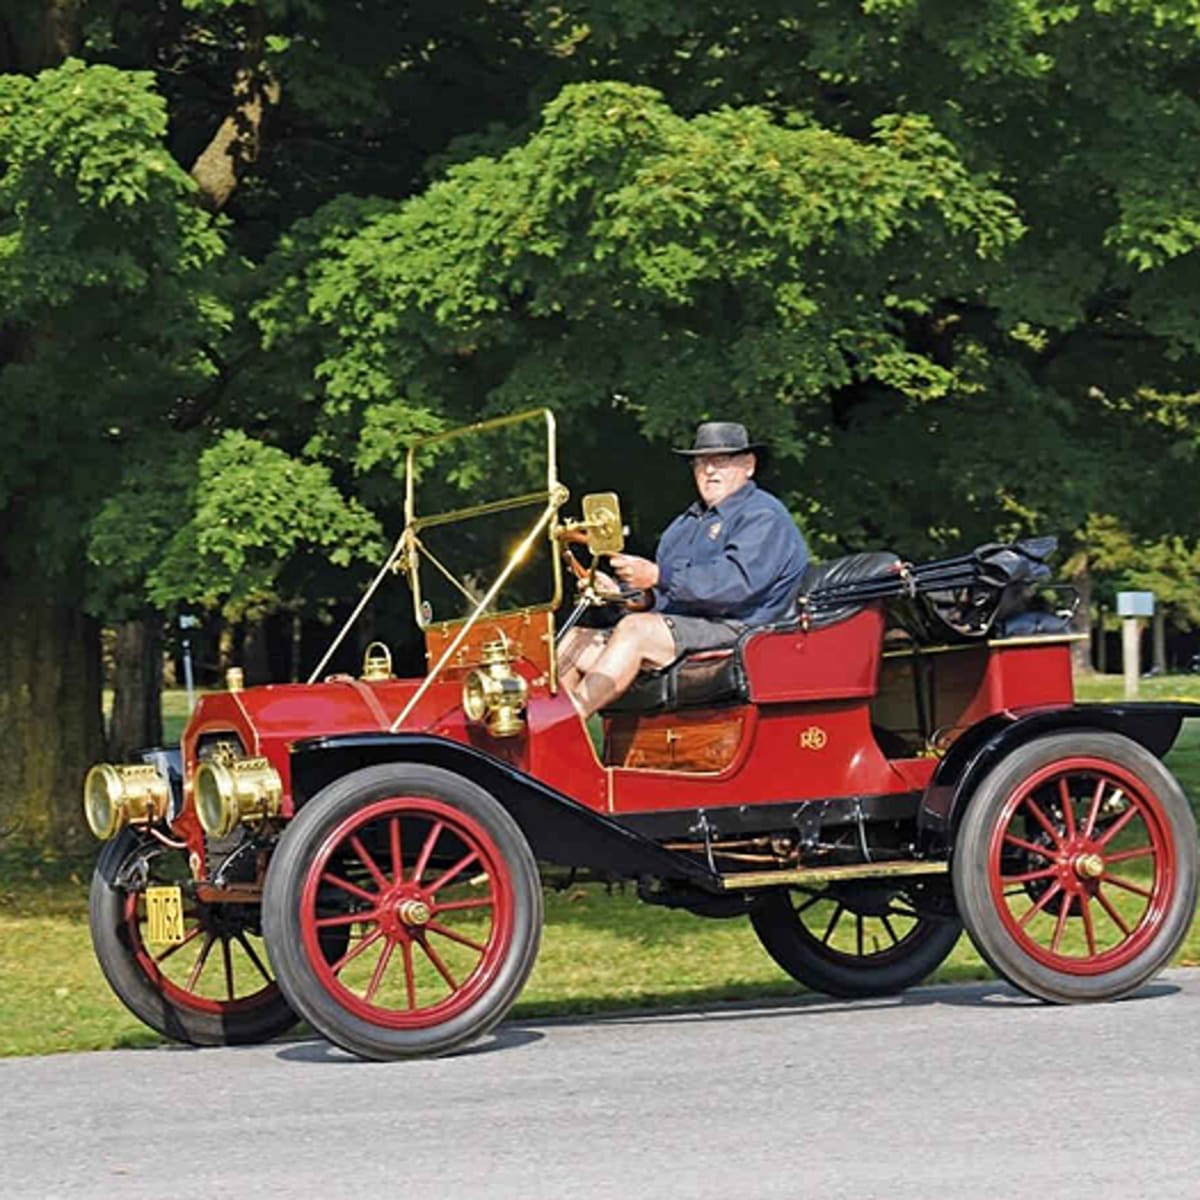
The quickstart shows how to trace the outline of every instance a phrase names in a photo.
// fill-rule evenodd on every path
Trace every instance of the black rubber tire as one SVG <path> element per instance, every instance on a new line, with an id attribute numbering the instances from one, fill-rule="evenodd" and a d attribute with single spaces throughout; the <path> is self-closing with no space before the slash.
<path id="1" fill-rule="evenodd" d="M 750 911 L 751 924 L 767 953 L 785 972 L 810 989 L 838 997 L 857 998 L 898 993 L 922 981 L 937 968 L 952 951 L 963 929 L 960 923 L 952 918 L 919 917 L 898 944 L 886 952 L 859 956 L 829 948 L 809 930 L 794 906 L 793 892 L 781 889 L 766 893 Z"/>
<path id="2" fill-rule="evenodd" d="M 309 801 L 285 831 L 269 867 L 264 892 L 264 931 L 267 949 L 283 991 L 299 1014 L 331 1042 L 362 1058 L 384 1061 L 448 1054 L 483 1036 L 504 1018 L 518 996 L 533 967 L 539 949 L 543 919 L 542 889 L 536 862 L 521 828 L 492 796 L 470 780 L 445 769 L 419 764 L 386 764 L 358 770 L 331 783 Z M 301 902 L 306 874 L 324 842 L 350 815 L 373 802 L 396 797 L 429 798 L 447 804 L 483 828 L 495 846 L 512 893 L 513 923 L 511 938 L 503 961 L 485 990 L 465 1009 L 439 1024 L 417 1029 L 397 1029 L 369 1020 L 345 1007 L 314 972 L 304 948 Z"/>
<path id="3" fill-rule="evenodd" d="M 235 1008 L 223 1002 L 195 1008 L 167 994 L 150 976 L 140 960 L 126 913 L 128 893 L 110 882 L 130 856 L 153 846 L 141 844 L 133 830 L 126 829 L 102 849 L 91 882 L 89 914 L 92 941 L 100 967 L 114 993 L 135 1016 L 161 1035 L 175 1041 L 203 1046 L 253 1044 L 268 1041 L 295 1026 L 297 1018 L 278 987 L 264 988 L 261 1000 L 249 1009 Z"/>
<path id="4" fill-rule="evenodd" d="M 1187 799 L 1174 777 L 1150 751 L 1123 735 L 1098 731 L 1070 731 L 1039 737 L 1011 753 L 989 772 L 971 796 L 953 843 L 952 874 L 957 905 L 969 934 L 978 951 L 999 975 L 1029 995 L 1054 1003 L 1101 1002 L 1128 995 L 1168 965 L 1185 938 L 1194 915 L 1197 891 L 1197 830 Z M 1129 961 L 1103 973 L 1083 974 L 1057 970 L 1029 954 L 1006 927 L 994 901 L 989 881 L 988 851 L 995 826 L 1015 788 L 1052 763 L 1081 757 L 1108 762 L 1136 777 L 1158 805 L 1166 832 L 1174 848 L 1178 868 L 1159 927 L 1148 944 Z"/>

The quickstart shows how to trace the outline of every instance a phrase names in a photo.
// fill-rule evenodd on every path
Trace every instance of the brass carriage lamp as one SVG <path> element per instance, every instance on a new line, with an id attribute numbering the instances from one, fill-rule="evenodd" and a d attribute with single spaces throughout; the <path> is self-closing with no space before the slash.
<path id="1" fill-rule="evenodd" d="M 524 729 L 523 710 L 527 701 L 528 687 L 526 680 L 513 669 L 506 639 L 501 638 L 485 643 L 482 648 L 480 667 L 472 669 L 463 680 L 462 704 L 465 715 L 472 722 L 485 722 L 488 733 L 497 739 L 519 735 Z"/>
<path id="2" fill-rule="evenodd" d="M 210 836 L 224 837 L 231 833 L 239 823 L 264 821 L 279 815 L 282 801 L 282 779 L 265 757 L 249 758 L 210 759 L 200 764 L 195 777 L 195 810 L 200 824 Z"/>
<path id="3" fill-rule="evenodd" d="M 89 828 L 98 839 L 110 840 L 129 824 L 150 824 L 163 820 L 167 814 L 170 798 L 169 783 L 152 764 L 133 764 L 117 765 L 100 762 L 89 770 L 84 783 L 84 811 Z"/>

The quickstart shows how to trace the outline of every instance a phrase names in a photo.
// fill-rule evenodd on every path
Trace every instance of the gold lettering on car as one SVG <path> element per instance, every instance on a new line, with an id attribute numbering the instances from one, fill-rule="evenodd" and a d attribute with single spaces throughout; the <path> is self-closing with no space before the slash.
<path id="1" fill-rule="evenodd" d="M 828 735 L 823 728 L 813 725 L 803 730 L 799 736 L 799 744 L 801 748 L 808 750 L 822 750 L 828 742 Z"/>

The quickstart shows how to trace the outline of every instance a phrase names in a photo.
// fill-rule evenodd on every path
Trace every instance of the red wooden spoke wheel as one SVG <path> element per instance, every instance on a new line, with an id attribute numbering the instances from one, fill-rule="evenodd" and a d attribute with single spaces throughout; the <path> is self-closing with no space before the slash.
<path id="1" fill-rule="evenodd" d="M 337 1044 L 367 1058 L 387 1059 L 448 1052 L 485 1033 L 507 1012 L 532 968 L 540 938 L 541 894 L 536 865 L 520 828 L 492 797 L 469 780 L 434 767 L 390 765 L 356 771 L 333 784 L 308 803 L 286 832 L 270 868 L 264 902 L 268 947 L 287 996 L 312 1025 Z M 350 931 L 345 952 L 335 958 L 322 953 L 323 939 L 333 930 Z"/>
<path id="2" fill-rule="evenodd" d="M 962 929 L 949 903 L 938 904 L 934 888 L 927 884 L 898 885 L 881 880 L 840 884 L 821 891 L 775 891 L 764 895 L 749 915 L 756 934 L 777 965 L 807 987 L 833 995 L 851 997 L 891 994 L 917 984 L 933 971 L 952 950 Z"/>
<path id="3" fill-rule="evenodd" d="M 296 1018 L 273 979 L 260 938 L 258 908 L 245 905 L 209 905 L 185 902 L 183 943 L 153 946 L 146 938 L 145 884 L 179 883 L 189 878 L 184 854 L 151 841 L 140 841 L 134 830 L 128 830 L 106 846 L 98 861 L 91 886 L 90 921 L 93 943 L 103 972 L 119 999 L 141 1020 L 168 1038 L 200 1045 L 242 1044 L 268 1040 L 294 1025 Z"/>
<path id="4" fill-rule="evenodd" d="M 1040 738 L 1018 749 L 991 771 L 971 798 L 954 846 L 954 877 L 957 900 L 965 923 L 982 954 L 1009 980 L 1029 993 L 1054 1001 L 1107 999 L 1130 992 L 1168 963 L 1185 935 L 1194 909 L 1197 879 L 1195 826 L 1185 797 L 1172 777 L 1149 751 L 1121 735 L 1082 731 Z"/>

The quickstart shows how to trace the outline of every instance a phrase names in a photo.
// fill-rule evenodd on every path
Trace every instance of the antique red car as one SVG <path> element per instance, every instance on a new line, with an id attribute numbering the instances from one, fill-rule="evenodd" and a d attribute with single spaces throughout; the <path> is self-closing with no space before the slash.
<path id="1" fill-rule="evenodd" d="M 645 676 L 589 729 L 559 684 L 555 649 L 568 566 L 582 574 L 580 602 L 558 631 L 592 607 L 625 602 L 596 591 L 595 561 L 623 544 L 616 496 L 585 496 L 580 519 L 559 517 L 569 498 L 557 475 L 554 418 L 539 411 L 422 440 L 408 453 L 406 528 L 363 603 L 395 568 L 407 572 L 430 664 L 424 678 L 394 678 L 386 647 L 369 646 L 361 676 L 315 674 L 311 681 L 204 695 L 175 751 L 148 751 L 142 763 L 93 767 L 85 785 L 85 815 L 105 845 L 92 882 L 91 926 L 98 959 L 117 996 L 143 1021 L 170 1038 L 207 1045 L 265 1040 L 302 1018 L 340 1047 L 376 1060 L 450 1052 L 494 1027 L 517 998 L 538 954 L 544 877 L 633 879 L 643 900 L 715 918 L 746 915 L 771 958 L 804 985 L 844 997 L 894 992 L 924 979 L 951 951 L 963 926 L 995 971 L 1028 994 L 1053 1002 L 1106 1001 L 1136 989 L 1170 961 L 1192 921 L 1197 889 L 1197 833 L 1186 797 L 1161 760 L 1196 705 L 1075 704 L 1065 622 L 1019 609 L 1044 572 L 1045 542 L 990 547 L 939 563 L 911 564 L 890 553 L 858 555 L 809 568 L 790 620 L 748 632 L 733 649 L 692 656 Z M 489 574 L 477 565 L 489 554 L 503 565 Z"/>

